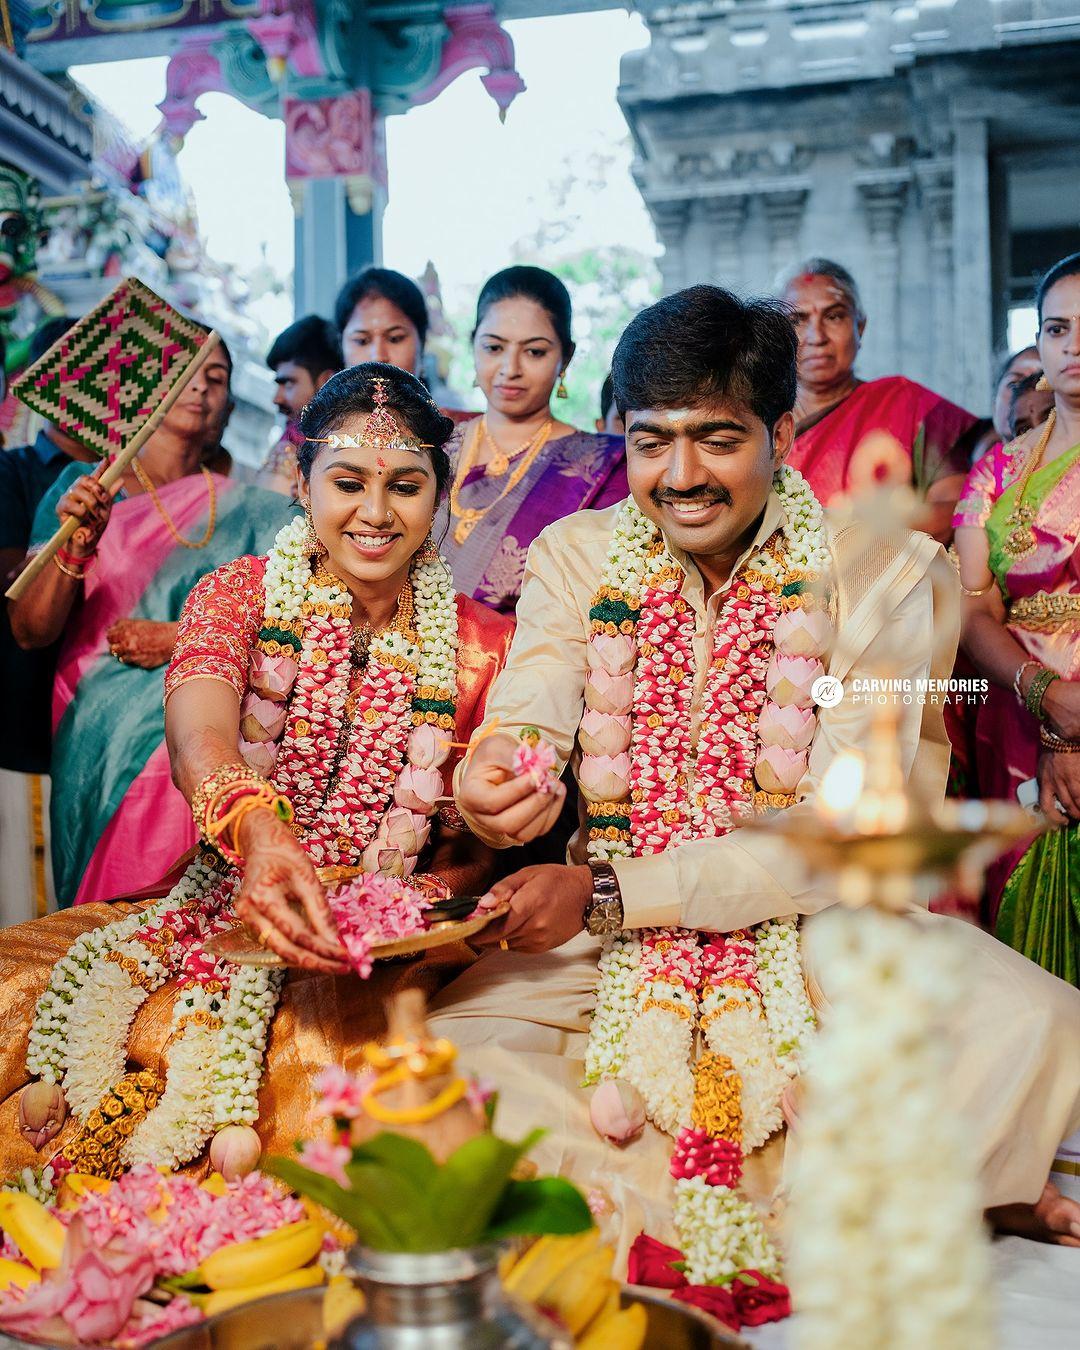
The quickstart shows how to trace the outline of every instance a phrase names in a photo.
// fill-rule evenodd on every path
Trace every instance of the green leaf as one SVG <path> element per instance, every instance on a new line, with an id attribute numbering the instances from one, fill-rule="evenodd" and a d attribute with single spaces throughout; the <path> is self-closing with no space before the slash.
<path id="1" fill-rule="evenodd" d="M 572 1183 L 560 1177 L 547 1177 L 524 1181 L 509 1181 L 483 1234 L 483 1241 L 518 1235 L 575 1234 L 591 1229 L 594 1221 L 584 1197 Z"/>
<path id="2" fill-rule="evenodd" d="M 268 1157 L 261 1164 L 261 1170 L 279 1178 L 298 1193 L 307 1196 L 343 1220 L 356 1231 L 358 1238 L 363 1244 L 382 1250 L 395 1250 L 395 1234 L 387 1226 L 381 1214 L 362 1197 L 340 1186 L 330 1178 L 304 1166 L 295 1160 L 281 1157 Z"/>
<path id="3" fill-rule="evenodd" d="M 352 1163 L 380 1163 L 425 1187 L 434 1184 L 439 1168 L 428 1148 L 421 1142 L 403 1135 L 384 1131 L 362 1144 L 352 1147 Z"/>
<path id="4" fill-rule="evenodd" d="M 514 1166 L 542 1135 L 543 1131 L 536 1131 L 516 1145 L 490 1134 L 480 1135 L 462 1145 L 442 1165 L 430 1202 L 432 1210 L 439 1215 L 444 1232 L 455 1246 L 474 1245 L 483 1234 L 509 1181 Z"/>
<path id="5" fill-rule="evenodd" d="M 442 1240 L 439 1216 L 432 1210 L 432 1185 L 422 1185 L 393 1167 L 375 1161 L 347 1163 L 345 1170 L 354 1193 L 377 1213 L 390 1236 L 388 1241 L 377 1245 L 384 1250 L 407 1251 L 437 1251 L 446 1245 Z"/>

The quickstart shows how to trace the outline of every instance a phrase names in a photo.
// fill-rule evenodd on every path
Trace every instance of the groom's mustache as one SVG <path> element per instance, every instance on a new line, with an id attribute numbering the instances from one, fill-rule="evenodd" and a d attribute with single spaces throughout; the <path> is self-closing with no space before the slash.
<path id="1" fill-rule="evenodd" d="M 734 503 L 729 491 L 723 486 L 696 488 L 684 491 L 664 488 L 654 488 L 650 495 L 651 501 L 657 506 L 669 503 L 706 505 L 719 504 L 730 506 Z"/>

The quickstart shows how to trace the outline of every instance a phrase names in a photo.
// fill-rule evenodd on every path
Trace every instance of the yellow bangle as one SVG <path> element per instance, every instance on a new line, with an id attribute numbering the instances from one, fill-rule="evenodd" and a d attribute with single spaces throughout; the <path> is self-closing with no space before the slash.
<path id="1" fill-rule="evenodd" d="M 85 580 L 85 570 L 76 570 L 69 567 L 63 563 L 55 553 L 52 556 L 52 562 L 61 573 L 70 578 L 81 582 Z"/>
<path id="2" fill-rule="evenodd" d="M 393 1108 L 382 1104 L 375 1099 L 381 1094 L 410 1079 L 422 1081 L 448 1071 L 454 1064 L 457 1052 L 454 1044 L 444 1039 L 433 1041 L 395 1041 L 386 1046 L 370 1042 L 364 1049 L 365 1062 L 372 1068 L 382 1072 L 362 1097 L 362 1107 L 370 1117 L 382 1123 L 394 1125 L 421 1124 L 431 1121 L 464 1098 L 468 1087 L 464 1079 L 457 1077 L 430 1101 L 417 1107 Z"/>

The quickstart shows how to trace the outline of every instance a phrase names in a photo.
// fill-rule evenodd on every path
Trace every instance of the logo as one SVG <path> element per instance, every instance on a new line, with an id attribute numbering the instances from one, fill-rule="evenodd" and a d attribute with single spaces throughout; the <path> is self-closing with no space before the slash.
<path id="1" fill-rule="evenodd" d="M 811 695 L 815 703 L 824 708 L 832 708 L 840 703 L 844 695 L 844 688 L 840 678 L 826 674 L 816 678 L 811 687 Z"/>

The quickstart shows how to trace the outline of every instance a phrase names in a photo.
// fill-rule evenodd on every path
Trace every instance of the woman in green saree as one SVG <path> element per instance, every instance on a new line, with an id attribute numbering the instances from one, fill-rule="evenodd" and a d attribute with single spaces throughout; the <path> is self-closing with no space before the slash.
<path id="1" fill-rule="evenodd" d="M 999 859 L 988 875 L 988 921 L 999 938 L 1065 980 L 1080 987 L 1080 535 L 1080 253 L 1052 267 L 1038 287 L 1038 348 L 1054 404 L 1047 421 L 1008 445 L 997 447 L 976 464 L 966 483 L 954 520 L 965 606 L 962 645 L 979 673 L 990 680 L 990 694 L 975 718 L 975 769 L 978 795 L 1014 799 L 1020 784 L 1037 777 L 1041 810 L 1058 827 Z"/>

